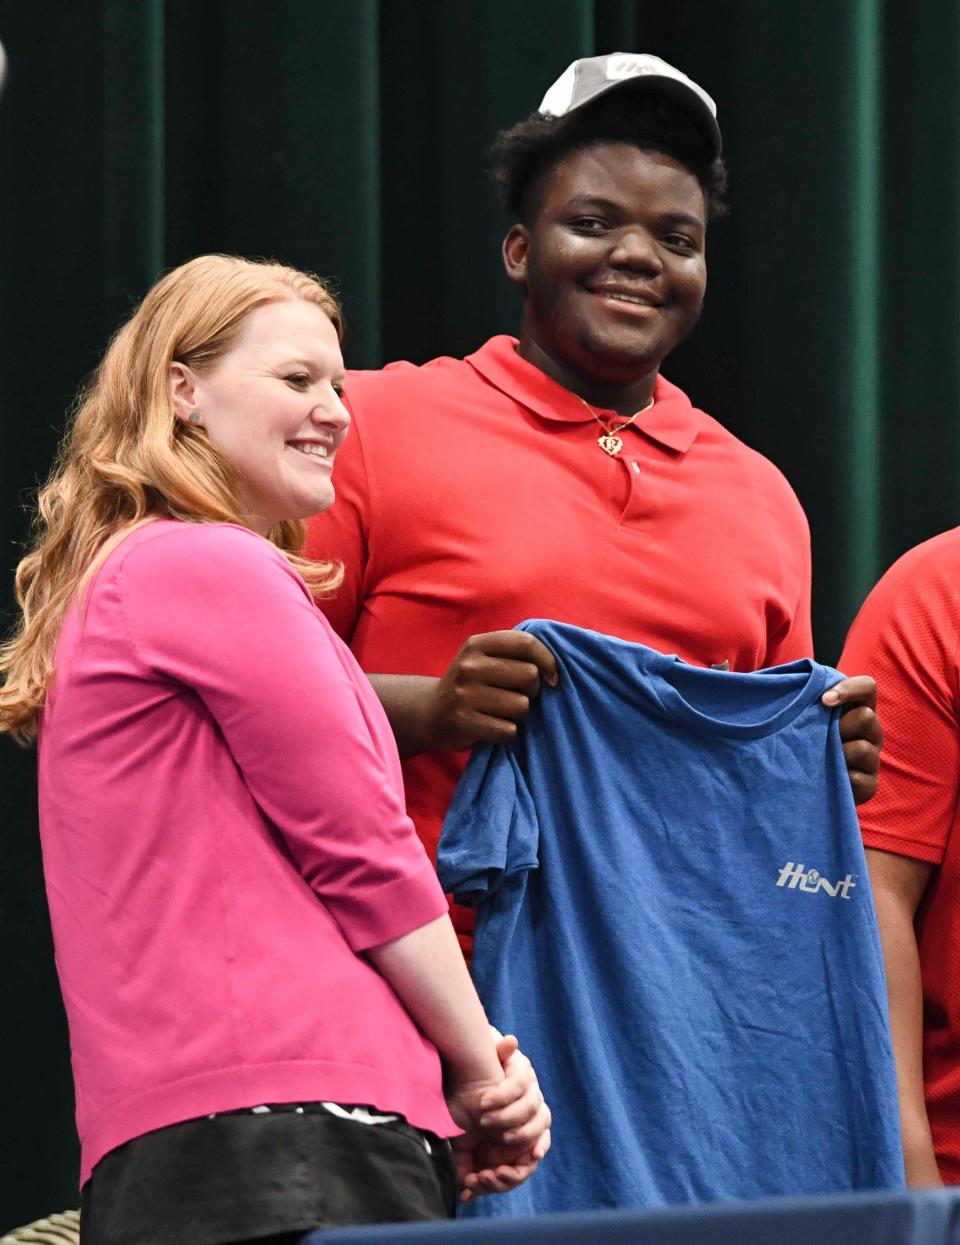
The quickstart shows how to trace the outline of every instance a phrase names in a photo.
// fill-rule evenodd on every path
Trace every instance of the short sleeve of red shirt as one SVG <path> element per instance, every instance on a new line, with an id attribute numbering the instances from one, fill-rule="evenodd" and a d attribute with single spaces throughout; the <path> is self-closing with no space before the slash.
<path id="1" fill-rule="evenodd" d="M 957 819 L 957 796 L 960 773 L 960 741 L 957 718 L 958 702 L 957 642 L 960 617 L 960 528 L 953 529 L 909 551 L 886 573 L 865 602 L 851 629 L 839 666 L 845 670 L 872 674 L 878 685 L 878 710 L 886 733 L 878 794 L 859 810 L 866 845 L 938 865 L 942 862 Z"/>

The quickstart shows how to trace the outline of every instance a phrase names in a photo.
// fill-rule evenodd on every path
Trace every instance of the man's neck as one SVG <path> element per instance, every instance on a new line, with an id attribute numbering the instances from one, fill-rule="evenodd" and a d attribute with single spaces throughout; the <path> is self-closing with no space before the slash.
<path id="1" fill-rule="evenodd" d="M 584 375 L 576 369 L 552 356 L 528 335 L 522 335 L 516 348 L 519 355 L 559 384 L 575 394 L 592 406 L 614 411 L 626 418 L 649 405 L 652 399 L 657 374 L 656 370 L 642 377 L 625 382 L 606 382 Z"/>

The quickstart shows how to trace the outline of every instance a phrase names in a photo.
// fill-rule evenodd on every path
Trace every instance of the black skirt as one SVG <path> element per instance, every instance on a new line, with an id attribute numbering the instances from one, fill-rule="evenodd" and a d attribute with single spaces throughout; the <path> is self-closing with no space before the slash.
<path id="1" fill-rule="evenodd" d="M 81 1195 L 81 1245 L 224 1245 L 323 1227 L 443 1219 L 454 1214 L 456 1194 L 455 1168 L 449 1144 L 398 1119 L 372 1125 L 339 1115 L 315 1104 L 285 1104 L 191 1120 L 145 1134 L 111 1151 L 98 1162 Z"/>

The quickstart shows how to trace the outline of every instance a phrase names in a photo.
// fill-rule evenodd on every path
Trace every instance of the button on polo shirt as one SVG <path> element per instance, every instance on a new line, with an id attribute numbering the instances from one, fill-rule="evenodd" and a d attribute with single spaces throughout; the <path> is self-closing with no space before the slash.
<path id="1" fill-rule="evenodd" d="M 725 662 L 740 672 L 811 655 L 809 535 L 802 508 L 779 470 L 690 403 L 684 392 L 658 376 L 653 407 L 622 432 L 623 450 L 613 458 L 596 443 L 603 431 L 581 400 L 517 354 L 515 339 L 498 335 L 464 360 L 442 357 L 420 367 L 402 361 L 377 372 L 349 372 L 345 391 L 354 422 L 336 461 L 333 478 L 338 499 L 330 511 L 311 519 L 307 550 L 312 557 L 343 560 L 344 586 L 322 608 L 367 672 L 441 675 L 471 634 L 508 628 L 531 616 L 546 617 L 648 645 L 704 667 Z M 409 812 L 431 853 L 466 753 L 413 757 L 404 767 Z M 623 423 L 618 413 L 597 409 L 605 423 Z"/>

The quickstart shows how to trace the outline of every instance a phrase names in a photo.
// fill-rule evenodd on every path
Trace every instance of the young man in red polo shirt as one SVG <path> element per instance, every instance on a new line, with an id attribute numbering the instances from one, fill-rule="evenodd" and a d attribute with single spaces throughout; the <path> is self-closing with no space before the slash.
<path id="1" fill-rule="evenodd" d="M 695 326 L 704 300 L 707 219 L 721 211 L 725 177 L 713 102 L 700 87 L 654 56 L 615 54 L 574 63 L 548 93 L 538 113 L 499 136 L 498 176 L 515 219 L 502 247 L 506 271 L 524 295 L 521 338 L 495 337 L 463 361 L 443 357 L 421 367 L 405 363 L 347 377 L 353 428 L 336 461 L 337 505 L 311 523 L 309 553 L 345 563 L 345 585 L 323 608 L 371 677 L 391 720 L 405 761 L 408 808 L 431 852 L 470 744 L 511 738 L 541 683 L 558 677 L 553 657 L 535 637 L 506 629 L 529 617 L 551 618 L 639 642 L 699 664 L 750 670 L 811 655 L 809 533 L 800 504 L 779 471 L 698 409 L 659 373 L 661 363 Z M 875 786 L 880 738 L 871 679 L 841 683 L 826 697 L 850 707 L 842 727 L 854 793 L 867 799 Z M 455 910 L 454 918 L 468 946 L 472 913 Z"/>

